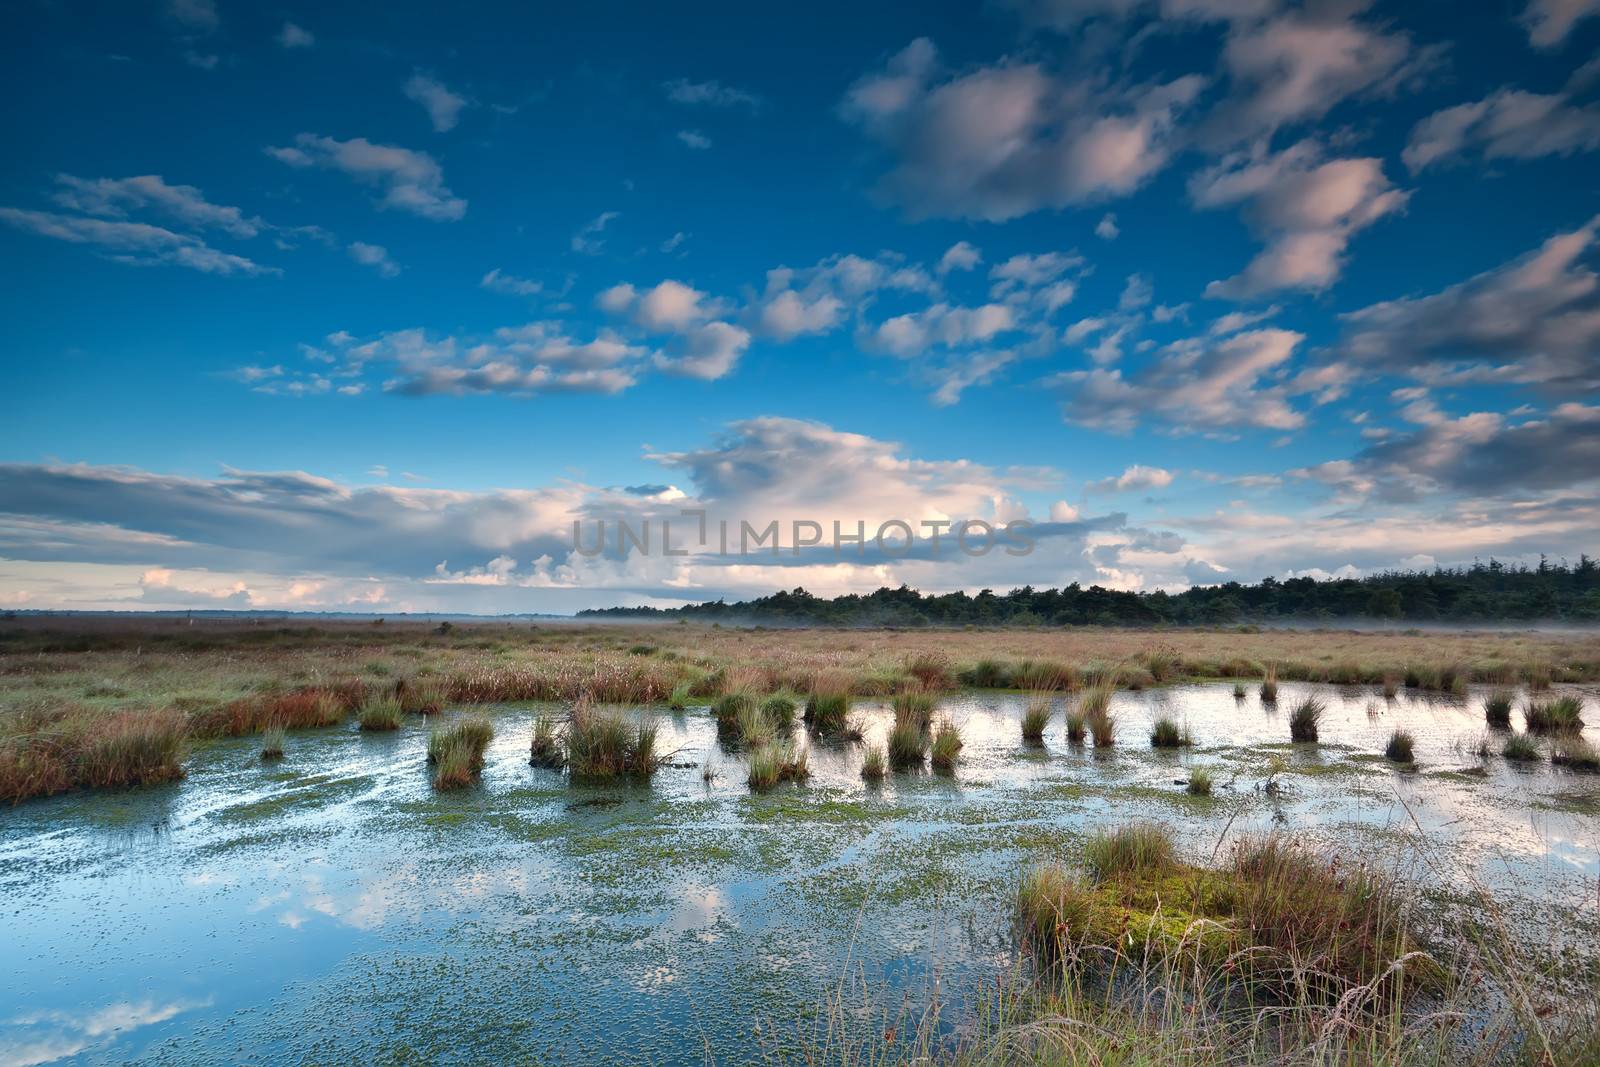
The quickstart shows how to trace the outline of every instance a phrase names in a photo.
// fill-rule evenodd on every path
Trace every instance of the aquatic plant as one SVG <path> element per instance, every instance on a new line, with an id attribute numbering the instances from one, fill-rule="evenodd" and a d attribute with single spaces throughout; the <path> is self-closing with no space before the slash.
<path id="1" fill-rule="evenodd" d="M 262 735 L 262 746 L 260 754 L 261 759 L 267 761 L 283 759 L 286 732 L 282 726 L 267 728 Z"/>
<path id="2" fill-rule="evenodd" d="M 1108 705 L 1096 705 L 1085 714 L 1085 722 L 1091 735 L 1093 745 L 1097 750 L 1115 746 L 1116 721 Z"/>
<path id="3" fill-rule="evenodd" d="M 1247 690 L 1242 682 L 1235 682 L 1232 689 L 1233 696 L 1236 701 L 1245 699 L 1247 695 Z"/>
<path id="4" fill-rule="evenodd" d="M 1102 881 L 1121 874 L 1136 872 L 1164 873 L 1176 863 L 1176 848 L 1169 831 L 1156 823 L 1132 822 L 1108 831 L 1101 830 L 1093 833 L 1084 844 L 1084 861 L 1095 878 Z"/>
<path id="5" fill-rule="evenodd" d="M 648 720 L 631 721 L 619 712 L 595 708 L 581 701 L 572 711 L 565 733 L 566 761 L 573 779 L 602 780 L 617 778 L 649 779 L 659 767 L 661 760 L 655 753 L 658 727 Z"/>
<path id="6" fill-rule="evenodd" d="M 1192 733 L 1187 727 L 1182 727 L 1170 717 L 1164 716 L 1156 719 L 1150 735 L 1152 746 L 1158 748 L 1173 748 L 1193 746 L 1194 740 Z"/>
<path id="7" fill-rule="evenodd" d="M 1543 702 L 1529 701 L 1524 708 L 1525 728 L 1530 732 L 1542 734 L 1571 733 L 1581 731 L 1584 725 L 1581 715 L 1582 699 L 1574 695 L 1566 695 Z"/>
<path id="8" fill-rule="evenodd" d="M 951 688 L 953 675 L 948 659 L 941 654 L 927 651 L 918 651 L 907 658 L 904 664 L 905 673 L 915 678 L 924 689 L 933 691 Z"/>
<path id="9" fill-rule="evenodd" d="M 1065 713 L 1067 738 L 1070 744 L 1080 744 L 1084 741 L 1086 733 L 1086 726 L 1085 715 L 1081 708 L 1069 707 Z"/>
<path id="10" fill-rule="evenodd" d="M 1410 732 L 1400 729 L 1395 729 L 1388 740 L 1385 750 L 1385 757 L 1393 762 L 1407 764 L 1414 762 L 1413 758 L 1414 738 Z"/>
<path id="11" fill-rule="evenodd" d="M 415 714 L 430 715 L 440 713 L 447 701 L 447 690 L 443 680 L 435 676 L 410 679 L 400 679 L 395 686 L 395 696 L 404 711 Z"/>
<path id="12" fill-rule="evenodd" d="M 1527 734 L 1518 734 L 1514 733 L 1506 738 L 1502 750 L 1502 755 L 1508 760 L 1520 762 L 1534 761 L 1543 758 L 1538 742 L 1532 737 Z"/>
<path id="13" fill-rule="evenodd" d="M 1502 690 L 1496 690 L 1488 695 L 1485 700 L 1485 718 L 1490 727 L 1509 728 L 1511 724 L 1511 713 L 1513 702 L 1512 694 L 1508 691 Z"/>
<path id="14" fill-rule="evenodd" d="M 843 732 L 847 723 L 850 703 L 848 694 L 842 691 L 812 692 L 806 701 L 804 719 L 816 733 L 823 736 L 835 735 Z"/>
<path id="15" fill-rule="evenodd" d="M 392 696 L 370 699 L 362 704 L 357 712 L 359 728 L 364 731 L 397 731 L 402 725 L 404 712 L 400 701 Z"/>
<path id="16" fill-rule="evenodd" d="M 1551 758 L 1552 763 L 1565 766 L 1572 770 L 1591 771 L 1600 771 L 1600 750 L 1577 734 L 1561 734 L 1552 741 Z"/>
<path id="17" fill-rule="evenodd" d="M 1266 668 L 1260 688 L 1260 701 L 1264 704 L 1276 704 L 1278 692 L 1277 667 L 1274 663 Z"/>
<path id="18" fill-rule="evenodd" d="M 789 742 L 765 745 L 751 751 L 748 760 L 748 785 L 755 790 L 769 789 L 783 781 L 803 781 L 809 777 L 809 749 L 797 748 Z"/>
<path id="19" fill-rule="evenodd" d="M 434 788 L 449 789 L 465 787 L 481 772 L 487 747 L 493 737 L 492 723 L 484 716 L 474 715 L 434 730 L 430 734 L 427 751 L 427 762 L 435 767 Z"/>
<path id="20" fill-rule="evenodd" d="M 1010 686 L 1017 688 L 1041 691 L 1068 691 L 1077 685 L 1077 673 L 1070 665 L 1050 660 L 1027 659 L 1016 665 L 1010 673 Z"/>
<path id="21" fill-rule="evenodd" d="M 1182 663 L 1181 659 L 1175 650 L 1169 647 L 1161 647 L 1145 651 L 1140 658 L 1144 668 L 1155 682 L 1165 682 L 1177 677 L 1181 671 Z"/>
<path id="22" fill-rule="evenodd" d="M 984 658 L 961 670 L 958 675 L 960 681 L 965 685 L 977 688 L 1008 688 L 1012 684 L 1010 667 L 995 659 Z"/>
<path id="23" fill-rule="evenodd" d="M 761 704 L 760 710 L 775 731 L 785 732 L 792 729 L 796 718 L 797 704 L 795 700 L 786 694 L 781 693 L 768 696 Z"/>
<path id="24" fill-rule="evenodd" d="M 751 692 L 743 690 L 733 690 L 722 695 L 712 703 L 712 714 L 717 724 L 719 736 L 730 738 L 735 740 L 739 739 L 739 721 L 741 713 L 759 708 L 757 696 Z"/>
<path id="25" fill-rule="evenodd" d="M 861 772 L 862 778 L 870 782 L 882 781 L 887 775 L 887 757 L 884 747 L 875 745 L 866 750 L 864 754 Z"/>
<path id="26" fill-rule="evenodd" d="M 776 739 L 776 731 L 771 719 L 753 699 L 744 702 L 739 706 L 731 733 L 747 746 L 753 748 L 763 747 Z"/>
<path id="27" fill-rule="evenodd" d="M 1314 742 L 1318 740 L 1320 723 L 1326 712 L 1326 704 L 1320 699 L 1311 695 L 1302 700 L 1291 712 L 1289 722 L 1291 740 L 1295 742 Z"/>
<path id="28" fill-rule="evenodd" d="M 964 744 L 958 727 L 952 721 L 946 720 L 939 724 L 933 735 L 931 746 L 931 762 L 934 768 L 948 772 L 953 770 L 959 754 Z"/>
<path id="29" fill-rule="evenodd" d="M 688 681 L 679 683 L 674 687 L 668 700 L 668 707 L 674 711 L 681 711 L 686 709 L 689 701 L 693 697 L 692 686 Z"/>
<path id="30" fill-rule="evenodd" d="M 888 756 L 891 767 L 898 771 L 921 767 L 926 758 L 929 741 L 926 732 L 911 723 L 897 723 L 891 729 L 888 740 Z"/>
<path id="31" fill-rule="evenodd" d="M 1189 794 L 1199 796 L 1210 796 L 1213 788 L 1213 776 L 1203 768 L 1192 768 L 1186 789 Z"/>
<path id="32" fill-rule="evenodd" d="M 891 702 L 896 724 L 910 723 L 921 730 L 927 730 L 931 722 L 934 706 L 934 701 L 931 695 L 920 692 L 909 692 L 896 695 Z"/>
<path id="33" fill-rule="evenodd" d="M 1041 742 L 1050 717 L 1050 705 L 1047 697 L 1036 696 L 1029 699 L 1021 720 L 1021 734 L 1024 741 L 1037 744 Z"/>
<path id="34" fill-rule="evenodd" d="M 557 733 L 556 722 L 551 716 L 540 715 L 535 719 L 530 749 L 530 762 L 533 766 L 550 769 L 558 769 L 564 765 L 565 757 L 560 738 Z"/>

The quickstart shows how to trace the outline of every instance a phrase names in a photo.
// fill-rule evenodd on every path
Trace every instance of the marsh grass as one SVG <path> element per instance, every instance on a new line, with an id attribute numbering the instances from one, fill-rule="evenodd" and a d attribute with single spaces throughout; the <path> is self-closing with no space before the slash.
<path id="1" fill-rule="evenodd" d="M 769 789 L 785 781 L 801 782 L 809 777 L 809 753 L 807 749 L 797 748 L 789 742 L 764 745 L 751 751 L 748 758 L 747 784 L 754 790 Z"/>
<path id="2" fill-rule="evenodd" d="M 1047 697 L 1035 696 L 1030 698 L 1025 708 L 1021 721 L 1021 735 L 1023 740 L 1030 744 L 1041 744 L 1050 716 L 1050 704 Z"/>
<path id="3" fill-rule="evenodd" d="M 862 778 L 869 782 L 881 782 L 887 775 L 887 757 L 884 747 L 875 745 L 865 751 L 863 758 L 861 773 Z"/>
<path id="4" fill-rule="evenodd" d="M 1289 717 L 1290 736 L 1292 741 L 1302 743 L 1318 741 L 1320 724 L 1326 712 L 1326 704 L 1319 698 L 1312 696 L 1304 699 L 1294 708 Z"/>
<path id="5" fill-rule="evenodd" d="M 533 766 L 550 769 L 558 769 L 564 765 L 565 757 L 555 719 L 545 715 L 540 715 L 534 720 L 530 752 L 530 762 Z"/>
<path id="6" fill-rule="evenodd" d="M 1276 704 L 1278 692 L 1277 667 L 1276 664 L 1267 666 L 1261 683 L 1259 696 L 1261 703 L 1269 705 Z"/>
<path id="7" fill-rule="evenodd" d="M 930 727 L 934 708 L 934 700 L 930 694 L 919 692 L 908 692 L 895 695 L 891 703 L 896 724 L 908 723 L 925 732 Z"/>
<path id="8" fill-rule="evenodd" d="M 1232 691 L 1232 695 L 1236 701 L 1241 701 L 1247 698 L 1247 690 L 1242 682 L 1235 682 Z"/>
<path id="9" fill-rule="evenodd" d="M 814 732 L 822 736 L 839 735 L 845 731 L 849 717 L 850 699 L 847 692 L 837 691 L 811 692 L 805 706 L 804 719 Z"/>
<path id="10" fill-rule="evenodd" d="M 1486 721 L 1489 726 L 1497 728 L 1509 728 L 1511 724 L 1511 714 L 1513 703 L 1513 698 L 1511 692 L 1504 690 L 1497 690 L 1486 696 L 1484 708 Z"/>
<path id="11" fill-rule="evenodd" d="M 1157 719 L 1153 726 L 1150 737 L 1152 746 L 1156 748 L 1164 748 L 1168 749 L 1193 746 L 1195 742 L 1191 731 L 1186 726 L 1180 727 L 1179 723 L 1170 717 L 1164 716 Z"/>
<path id="12" fill-rule="evenodd" d="M 947 773 L 953 770 L 964 744 L 958 727 L 952 721 L 946 720 L 939 724 L 932 737 L 930 758 L 933 768 Z"/>
<path id="13" fill-rule="evenodd" d="M 448 700 L 448 690 L 444 679 L 431 677 L 416 679 L 401 679 L 395 685 L 395 696 L 404 711 L 415 714 L 432 715 L 441 712 Z"/>
<path id="14" fill-rule="evenodd" d="M 1551 748 L 1551 760 L 1553 764 L 1565 766 L 1570 769 L 1591 772 L 1600 771 L 1600 750 L 1577 734 L 1561 734 L 1553 740 Z"/>
<path id="15" fill-rule="evenodd" d="M 1077 685 L 1078 673 L 1067 664 L 1049 660 L 1025 659 L 1008 672 L 1010 687 L 1039 691 L 1069 691 Z"/>
<path id="16" fill-rule="evenodd" d="M 284 756 L 284 751 L 286 732 L 283 727 L 270 727 L 262 733 L 262 746 L 260 754 L 261 759 L 265 761 L 281 760 Z"/>
<path id="17" fill-rule="evenodd" d="M 357 713 L 359 727 L 362 731 L 377 732 L 394 731 L 399 729 L 403 723 L 405 712 L 399 700 L 391 695 L 369 699 L 360 706 Z"/>
<path id="18" fill-rule="evenodd" d="M 1529 701 L 1524 709 L 1525 729 L 1536 734 L 1576 733 L 1583 728 L 1581 697 L 1566 695 L 1547 701 Z"/>
<path id="19" fill-rule="evenodd" d="M 1502 749 L 1502 754 L 1505 759 L 1516 762 L 1527 762 L 1540 760 L 1542 755 L 1538 741 L 1527 734 L 1519 734 L 1513 733 L 1505 739 Z"/>
<path id="20" fill-rule="evenodd" d="M 778 693 L 767 697 L 761 704 L 761 711 L 775 731 L 786 732 L 792 729 L 796 720 L 797 701 L 785 693 Z"/>
<path id="21" fill-rule="evenodd" d="M 896 723 L 889 733 L 887 749 L 890 766 L 895 770 L 901 771 L 919 768 L 923 765 L 927 757 L 929 741 L 927 734 L 914 723 Z"/>
<path id="22" fill-rule="evenodd" d="M 1101 749 L 1114 747 L 1116 738 L 1116 721 L 1108 706 L 1100 706 L 1090 710 L 1085 716 L 1085 722 L 1089 730 L 1094 748 Z"/>
<path id="23" fill-rule="evenodd" d="M 690 700 L 694 697 L 691 683 L 684 681 L 675 685 L 668 699 L 669 709 L 673 711 L 682 711 L 686 709 Z"/>
<path id="24" fill-rule="evenodd" d="M 733 733 L 746 747 L 757 748 L 768 745 L 775 740 L 777 732 L 771 719 L 762 708 L 752 699 L 741 704 L 735 717 Z"/>
<path id="25" fill-rule="evenodd" d="M 1169 832 L 1162 826 L 1146 822 L 1133 822 L 1108 831 L 1095 831 L 1084 844 L 1084 857 L 1086 865 L 1095 878 L 1102 881 L 1119 875 L 1138 872 L 1165 873 L 1176 863 L 1176 847 Z"/>
<path id="26" fill-rule="evenodd" d="M 427 763 L 435 768 L 433 784 L 436 789 L 445 790 L 465 787 L 471 784 L 483 769 L 485 751 L 493 736 L 493 726 L 487 717 L 475 714 L 430 732 L 427 753 Z"/>
<path id="27" fill-rule="evenodd" d="M 1383 696 L 1388 700 L 1395 700 L 1403 679 L 1399 672 L 1387 671 L 1382 674 L 1381 683 Z"/>
<path id="28" fill-rule="evenodd" d="M 1070 744 L 1081 745 L 1086 737 L 1086 717 L 1081 708 L 1069 707 L 1065 712 L 1067 740 Z"/>
<path id="29" fill-rule="evenodd" d="M 632 721 L 620 712 L 595 707 L 580 701 L 570 716 L 565 734 L 566 761 L 572 777 L 579 780 L 650 779 L 664 759 L 655 752 L 658 729 L 653 722 L 643 719 Z"/>
<path id="30" fill-rule="evenodd" d="M 1189 779 L 1185 790 L 1191 795 L 1200 796 L 1211 796 L 1213 788 L 1213 776 L 1203 768 L 1191 768 Z"/>
<path id="31" fill-rule="evenodd" d="M 1414 762 L 1413 752 L 1414 746 L 1414 736 L 1409 732 L 1401 729 L 1397 729 L 1392 732 L 1385 749 L 1385 757 L 1392 762 L 1403 764 L 1410 764 Z"/>

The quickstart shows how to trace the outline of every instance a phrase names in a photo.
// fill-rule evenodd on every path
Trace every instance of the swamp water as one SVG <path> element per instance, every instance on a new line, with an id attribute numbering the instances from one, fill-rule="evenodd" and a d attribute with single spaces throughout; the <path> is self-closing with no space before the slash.
<path id="1" fill-rule="evenodd" d="M 1192 859 L 1210 857 L 1224 833 L 1280 827 L 1356 861 L 1393 864 L 1437 916 L 1486 887 L 1505 917 L 1556 961 L 1580 966 L 1600 953 L 1600 776 L 1475 757 L 1484 692 L 1461 699 L 1282 683 L 1276 709 L 1215 684 L 1117 693 L 1118 747 L 1106 753 L 1067 745 L 1061 697 L 1040 747 L 1021 743 L 1022 694 L 967 693 L 942 700 L 938 711 L 961 726 L 965 745 L 955 774 L 894 774 L 879 787 L 859 779 L 862 745 L 811 744 L 811 781 L 752 795 L 739 751 L 721 746 L 706 708 L 659 714 L 659 751 L 675 753 L 649 786 L 581 786 L 527 763 L 534 708 L 493 708 L 496 733 L 479 786 L 435 794 L 425 767 L 426 725 L 415 717 L 396 735 L 361 735 L 352 725 L 290 735 L 282 762 L 262 763 L 254 737 L 206 745 L 192 755 L 185 781 L 134 792 L 65 795 L 0 812 L 0 1065 L 69 1062 L 417 1061 L 734 1063 L 795 1047 L 842 984 L 871 990 L 876 1011 L 923 1003 L 936 988 L 950 1023 L 960 1025 L 959 990 L 1015 966 L 1009 911 L 1018 876 L 1033 861 L 1078 858 L 1086 831 L 1138 818 L 1170 825 Z M 1288 744 L 1287 714 L 1309 692 L 1329 702 L 1319 746 Z M 1191 728 L 1197 746 L 1177 753 L 1151 750 L 1150 723 L 1164 714 Z M 1415 733 L 1417 768 L 1401 771 L 1380 756 L 1392 728 Z M 857 702 L 870 742 L 881 742 L 892 716 L 884 705 Z M 1183 784 L 1194 766 L 1213 774 L 1214 796 L 1189 797 Z M 1595 723 L 1597 690 L 1577 686 Z"/>

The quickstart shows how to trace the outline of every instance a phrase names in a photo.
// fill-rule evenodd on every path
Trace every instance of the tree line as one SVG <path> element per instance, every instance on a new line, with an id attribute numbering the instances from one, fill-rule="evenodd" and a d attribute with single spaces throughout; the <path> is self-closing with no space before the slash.
<path id="1" fill-rule="evenodd" d="M 968 625 L 1061 626 L 1105 625 L 1122 626 L 1190 625 L 1276 620 L 1330 620 L 1356 618 L 1387 620 L 1469 622 L 1552 620 L 1600 622 L 1600 566 L 1584 554 L 1575 565 L 1541 559 L 1537 566 L 1503 564 L 1495 560 L 1427 571 L 1394 571 L 1357 578 L 1267 578 L 1253 585 L 1236 582 L 1193 587 L 1178 593 L 1111 590 L 1097 585 L 1042 589 L 1026 586 L 1005 592 L 925 594 L 905 586 L 830 598 L 817 597 L 800 587 L 747 601 L 716 600 L 676 608 L 622 607 L 582 610 L 579 616 L 675 618 L 703 621 L 830 626 L 961 626 Z"/>

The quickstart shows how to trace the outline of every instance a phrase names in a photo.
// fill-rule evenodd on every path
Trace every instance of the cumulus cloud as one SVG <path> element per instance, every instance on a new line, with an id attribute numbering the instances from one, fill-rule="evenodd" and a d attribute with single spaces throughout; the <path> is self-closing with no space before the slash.
<path id="1" fill-rule="evenodd" d="M 1081 425 L 1127 433 L 1145 419 L 1160 421 L 1181 432 L 1221 431 L 1247 427 L 1290 431 L 1304 424 L 1304 416 L 1289 404 L 1288 397 L 1307 390 L 1305 386 L 1282 378 L 1304 335 L 1283 329 L 1260 329 L 1220 338 L 1193 338 L 1163 347 L 1153 361 L 1133 372 L 1104 368 L 1060 373 L 1045 382 L 1062 397 L 1064 417 Z"/>
<path id="2" fill-rule="evenodd" d="M 958 241 L 942 255 L 937 266 L 937 273 L 942 276 L 952 271 L 967 271 L 976 267 L 982 260 L 981 252 L 967 241 Z"/>
<path id="3" fill-rule="evenodd" d="M 357 241 L 350 244 L 347 250 L 352 259 L 361 264 L 372 267 L 381 277 L 390 278 L 397 276 L 402 270 L 393 260 L 384 246 Z"/>
<path id="4" fill-rule="evenodd" d="M 1119 475 L 1092 482 L 1085 487 L 1087 492 L 1108 493 L 1164 488 L 1170 485 L 1174 479 L 1173 473 L 1162 468 L 1139 465 L 1133 465 L 1128 467 Z"/>
<path id="5" fill-rule="evenodd" d="M 1433 417 L 1414 432 L 1394 436 L 1372 445 L 1350 461 L 1336 461 L 1298 470 L 1295 474 L 1329 484 L 1355 498 L 1374 493 L 1389 499 L 1412 500 L 1428 492 L 1442 490 L 1474 497 L 1510 497 L 1526 499 L 1551 490 L 1567 490 L 1600 482 L 1600 407 L 1566 402 L 1544 417 L 1517 421 L 1495 412 L 1476 412 L 1456 418 Z"/>
<path id="6" fill-rule="evenodd" d="M 716 380 L 730 373 L 750 343 L 750 334 L 744 328 L 720 321 L 713 321 L 686 329 L 669 352 L 656 354 L 656 365 L 672 374 L 704 380 Z"/>
<path id="7" fill-rule="evenodd" d="M 4 207 L 0 207 L 0 222 L 45 237 L 93 247 L 112 260 L 134 266 L 176 265 L 206 273 L 224 275 L 267 275 L 282 274 L 278 268 L 261 265 L 247 258 L 215 249 L 195 237 L 145 223 L 118 221 Z"/>
<path id="8" fill-rule="evenodd" d="M 1320 292 L 1336 281 L 1342 271 L 1350 241 L 1356 233 L 1384 217 L 1403 209 L 1409 194 L 1394 187 L 1383 172 L 1383 160 L 1376 158 L 1327 159 L 1321 146 L 1311 141 L 1302 141 L 1274 154 L 1257 149 L 1230 155 L 1190 178 L 1189 194 L 1196 205 L 1203 208 L 1240 205 L 1252 227 L 1267 238 L 1267 245 L 1238 276 L 1210 283 L 1206 295 L 1228 299 L 1248 299 L 1287 288 Z"/>
<path id="9" fill-rule="evenodd" d="M 1520 18 L 1527 30 L 1530 43 L 1539 48 L 1550 48 L 1562 44 L 1574 26 L 1584 19 L 1600 13 L 1600 0 L 1530 0 Z"/>
<path id="10" fill-rule="evenodd" d="M 876 347 L 897 357 L 908 358 L 922 354 L 935 345 L 948 348 L 989 342 L 998 335 L 1016 329 L 1016 318 L 1008 305 L 992 303 L 974 307 L 964 307 L 938 303 L 918 312 L 894 316 L 879 324 L 872 335 Z"/>
<path id="11" fill-rule="evenodd" d="M 1372 371 L 1409 374 L 1431 382 L 1482 381 L 1533 385 L 1554 392 L 1593 391 L 1600 388 L 1600 278 L 1595 269 L 1599 216 L 1576 230 L 1552 236 L 1540 248 L 1513 261 L 1431 295 L 1385 301 L 1343 316 L 1344 333 L 1332 351 L 1332 357 Z"/>
<path id="12" fill-rule="evenodd" d="M 1205 79 L 1190 75 L 1165 83 L 1117 86 L 1056 76 L 1037 63 L 1005 62 L 955 74 L 942 70 L 933 43 L 920 37 L 891 59 L 881 71 L 864 76 L 851 87 L 840 106 L 841 114 L 889 151 L 894 163 L 878 187 L 881 194 L 902 206 L 913 218 L 954 217 L 1002 221 L 1042 209 L 1057 208 L 1128 194 L 1165 166 L 1175 148 L 1177 121 L 1202 90 Z"/>
<path id="13" fill-rule="evenodd" d="M 426 111 L 435 132 L 447 132 L 458 124 L 460 113 L 469 103 L 467 98 L 453 91 L 432 75 L 418 71 L 403 86 L 404 96 L 420 105 Z"/>
<path id="14" fill-rule="evenodd" d="M 176 23 L 188 30 L 198 33 L 209 33 L 219 29 L 220 19 L 213 0 L 167 0 L 167 14 Z"/>
<path id="15" fill-rule="evenodd" d="M 698 150 L 708 149 L 713 146 L 711 139 L 697 130 L 686 129 L 677 131 L 676 138 L 687 147 Z"/>
<path id="16" fill-rule="evenodd" d="M 309 133 L 300 133 L 292 146 L 267 148 L 267 154 L 287 165 L 298 168 L 319 168 L 336 170 L 361 183 L 378 187 L 382 191 L 379 207 L 400 209 L 436 221 L 460 220 L 466 213 L 467 201 L 456 196 L 444 183 L 442 168 L 429 154 L 396 146 L 377 144 L 360 137 L 342 141 Z"/>
<path id="17" fill-rule="evenodd" d="M 1510 158 L 1525 159 L 1592 151 L 1600 147 L 1600 105 L 1574 105 L 1564 93 L 1544 95 L 1503 88 L 1480 101 L 1443 109 L 1416 124 L 1402 157 L 1412 173 L 1475 150 L 1486 159 Z"/>
<path id="18" fill-rule="evenodd" d="M 1406 34 L 1365 23 L 1356 17 L 1368 3 L 1358 0 L 1352 3 L 1309 4 L 1264 20 L 1243 20 L 1232 23 L 1223 48 L 1222 65 L 1229 78 L 1230 93 L 1206 121 L 1206 138 L 1216 144 L 1236 143 L 1272 133 L 1284 127 L 1320 119 L 1341 102 L 1352 97 L 1388 94 L 1421 78 L 1438 63 L 1442 53 L 1438 47 L 1416 48 Z"/>
<path id="19" fill-rule="evenodd" d="M 1114 213 L 1106 213 L 1095 226 L 1095 234 L 1101 238 L 1108 241 L 1116 239 L 1121 233 Z"/>

